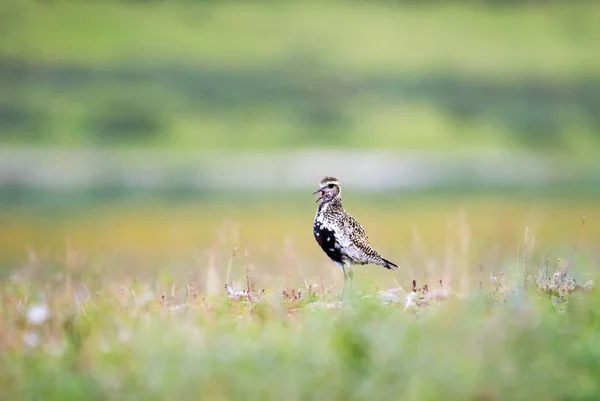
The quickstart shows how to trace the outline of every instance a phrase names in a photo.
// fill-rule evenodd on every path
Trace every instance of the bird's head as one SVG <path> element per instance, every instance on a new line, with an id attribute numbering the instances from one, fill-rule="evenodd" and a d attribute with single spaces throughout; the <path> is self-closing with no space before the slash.
<path id="1" fill-rule="evenodd" d="M 318 194 L 316 202 L 322 201 L 322 203 L 329 202 L 337 197 L 341 197 L 341 189 L 339 180 L 336 178 L 327 176 L 321 180 L 319 184 L 319 188 L 312 194 Z"/>

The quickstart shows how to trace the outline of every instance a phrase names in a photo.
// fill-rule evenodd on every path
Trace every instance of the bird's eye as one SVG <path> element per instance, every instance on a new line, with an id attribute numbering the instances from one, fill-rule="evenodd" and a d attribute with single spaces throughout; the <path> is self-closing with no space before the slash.
<path id="1" fill-rule="evenodd" d="M 334 186 L 334 184 L 330 183 L 329 185 L 328 183 L 328 188 L 333 188 Z"/>

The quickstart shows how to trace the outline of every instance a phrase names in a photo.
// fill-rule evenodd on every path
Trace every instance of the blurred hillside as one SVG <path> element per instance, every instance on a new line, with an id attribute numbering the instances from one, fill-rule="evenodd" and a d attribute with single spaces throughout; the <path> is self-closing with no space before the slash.
<path id="1" fill-rule="evenodd" d="M 187 152 L 230 149 L 269 149 L 326 147 L 476 152 L 519 149 L 594 160 L 600 149 L 600 23 L 600 6 L 595 2 L 508 3 L 434 2 L 422 5 L 391 2 L 137 2 L 34 2 L 7 0 L 0 3 L 0 142 L 3 147 L 31 146 L 146 148 Z"/>

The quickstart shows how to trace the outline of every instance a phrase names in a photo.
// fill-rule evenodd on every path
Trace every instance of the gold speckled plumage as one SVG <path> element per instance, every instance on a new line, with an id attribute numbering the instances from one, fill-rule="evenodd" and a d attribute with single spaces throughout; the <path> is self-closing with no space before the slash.
<path id="1" fill-rule="evenodd" d="M 328 257 L 338 264 L 346 277 L 346 268 L 352 265 L 376 264 L 391 269 L 397 265 L 382 257 L 371 245 L 366 232 L 359 222 L 345 210 L 342 203 L 340 182 L 334 177 L 327 176 L 320 181 L 319 189 L 315 192 L 320 194 L 317 199 L 320 203 L 315 218 L 313 227 L 314 237 Z"/>

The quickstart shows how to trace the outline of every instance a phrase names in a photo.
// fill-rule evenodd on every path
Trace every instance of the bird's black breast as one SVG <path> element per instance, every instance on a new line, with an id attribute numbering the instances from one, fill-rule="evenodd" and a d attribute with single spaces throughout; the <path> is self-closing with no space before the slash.
<path id="1" fill-rule="evenodd" d="M 335 262 L 342 263 L 342 257 L 341 252 L 339 247 L 336 247 L 336 241 L 335 236 L 333 231 L 323 227 L 322 229 L 320 224 L 315 222 L 313 228 L 314 237 L 319 245 L 329 258 Z"/>

